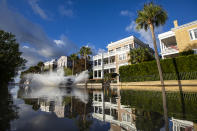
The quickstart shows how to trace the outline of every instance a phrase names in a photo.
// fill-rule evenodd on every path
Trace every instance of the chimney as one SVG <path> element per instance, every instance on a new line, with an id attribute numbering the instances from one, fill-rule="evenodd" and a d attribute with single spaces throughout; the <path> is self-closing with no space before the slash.
<path id="1" fill-rule="evenodd" d="M 178 21 L 176 20 L 174 20 L 174 28 L 178 27 Z"/>

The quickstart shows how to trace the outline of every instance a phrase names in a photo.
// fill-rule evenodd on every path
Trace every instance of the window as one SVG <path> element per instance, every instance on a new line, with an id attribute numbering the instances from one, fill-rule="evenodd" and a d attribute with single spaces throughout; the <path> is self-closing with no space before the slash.
<path id="1" fill-rule="evenodd" d="M 97 71 L 94 71 L 94 77 L 97 77 Z"/>
<path id="2" fill-rule="evenodd" d="M 129 47 L 129 45 L 125 45 L 124 48 L 124 49 L 128 49 Z"/>
<path id="3" fill-rule="evenodd" d="M 113 50 L 109 50 L 109 53 L 113 53 Z"/>
<path id="4" fill-rule="evenodd" d="M 126 53 L 122 54 L 119 55 L 119 60 L 126 60 L 127 58 Z"/>
<path id="5" fill-rule="evenodd" d="M 197 28 L 195 29 L 193 29 L 189 30 L 190 39 L 192 40 L 196 40 L 197 38 Z"/>
<path id="6" fill-rule="evenodd" d="M 120 51 L 121 49 L 121 47 L 119 47 L 115 49 L 117 50 L 115 51 Z"/>
<path id="7" fill-rule="evenodd" d="M 98 65 L 101 65 L 101 59 L 98 60 Z"/>
<path id="8" fill-rule="evenodd" d="M 94 66 L 97 66 L 97 60 L 94 61 Z"/>
<path id="9" fill-rule="evenodd" d="M 101 77 L 101 70 L 99 70 L 98 73 L 98 77 Z"/>

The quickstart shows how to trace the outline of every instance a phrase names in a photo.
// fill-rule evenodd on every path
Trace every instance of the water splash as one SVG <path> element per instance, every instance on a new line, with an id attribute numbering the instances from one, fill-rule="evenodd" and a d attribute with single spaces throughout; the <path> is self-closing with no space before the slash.
<path id="1" fill-rule="evenodd" d="M 84 82 L 88 79 L 89 75 L 88 76 L 88 71 L 84 71 L 77 76 L 64 76 L 64 71 L 63 69 L 59 69 L 55 72 L 49 72 L 41 74 L 27 74 L 25 77 L 26 80 L 23 87 L 22 86 L 23 91 L 24 89 L 22 98 L 46 98 L 50 101 L 53 100 L 61 103 L 64 96 L 73 96 L 76 98 L 77 98 L 83 102 L 86 103 L 88 102 L 88 92 L 87 94 L 86 90 L 77 88 L 77 83 Z"/>

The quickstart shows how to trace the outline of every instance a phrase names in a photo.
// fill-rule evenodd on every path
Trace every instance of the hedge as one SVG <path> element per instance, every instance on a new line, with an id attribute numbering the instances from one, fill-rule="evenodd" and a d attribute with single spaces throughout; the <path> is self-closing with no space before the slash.
<path id="1" fill-rule="evenodd" d="M 168 80 L 187 79 L 197 79 L 197 55 L 190 55 L 188 56 L 182 56 L 174 58 L 160 60 L 161 66 L 163 73 L 164 80 Z M 122 66 L 119 68 L 120 77 L 120 81 L 123 82 L 142 81 L 150 81 L 159 80 L 159 77 L 157 65 L 155 60 L 153 61 L 152 61 L 136 64 L 132 65 Z"/>

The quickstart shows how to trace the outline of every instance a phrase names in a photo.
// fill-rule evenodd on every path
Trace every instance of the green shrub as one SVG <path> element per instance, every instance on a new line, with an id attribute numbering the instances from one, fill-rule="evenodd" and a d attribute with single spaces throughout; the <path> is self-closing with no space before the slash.
<path id="1" fill-rule="evenodd" d="M 182 56 L 175 58 L 166 59 L 159 61 L 161 62 L 161 66 L 163 73 L 164 80 L 175 80 L 179 78 L 182 79 L 197 79 L 197 55 L 190 55 L 186 56 Z M 123 66 L 119 68 L 120 77 L 120 81 L 122 82 L 137 81 L 150 81 L 159 80 L 158 68 L 157 67 L 156 61 L 149 61 L 151 62 L 146 62 L 138 64 L 132 65 Z"/>
<path id="2" fill-rule="evenodd" d="M 186 51 L 181 52 L 180 51 L 179 56 L 185 56 L 194 54 L 194 50 L 188 50 Z"/>

